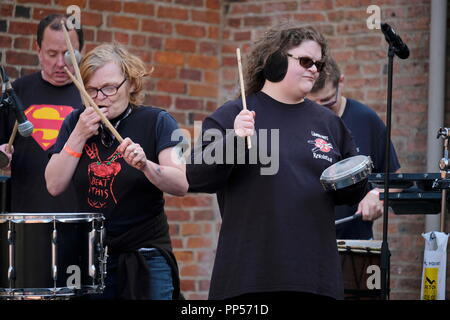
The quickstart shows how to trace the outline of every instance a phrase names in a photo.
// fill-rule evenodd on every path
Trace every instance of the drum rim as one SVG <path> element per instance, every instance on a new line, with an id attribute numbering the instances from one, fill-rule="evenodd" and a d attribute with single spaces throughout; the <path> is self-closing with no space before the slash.
<path id="1" fill-rule="evenodd" d="M 0 288 L 0 299 L 7 298 L 15 298 L 38 297 L 49 298 L 53 297 L 74 296 L 99 293 L 103 292 L 103 288 L 101 284 L 93 284 L 91 285 L 81 285 L 80 288 L 62 287 L 36 288 Z"/>
<path id="2" fill-rule="evenodd" d="M 354 167 L 353 166 L 352 171 L 348 170 L 342 173 L 336 175 L 332 177 L 330 176 L 326 176 L 327 170 L 328 170 L 340 162 L 340 161 L 333 164 L 324 170 L 320 178 L 321 181 L 327 183 L 334 183 L 341 180 L 352 177 L 352 175 L 354 175 L 358 174 L 362 172 L 366 169 L 370 169 L 370 165 L 372 162 L 370 156 L 361 155 L 357 155 L 355 156 L 343 159 L 341 161 L 352 158 L 362 158 L 365 160 L 360 163 Z"/>
<path id="3" fill-rule="evenodd" d="M 12 221 L 16 223 L 21 222 L 25 222 L 30 221 L 37 222 L 41 221 L 45 222 L 58 221 L 89 221 L 93 219 L 99 220 L 104 220 L 104 217 L 102 213 L 42 213 L 36 212 L 38 213 L 0 213 L 0 223 L 3 223 L 7 221 Z"/>

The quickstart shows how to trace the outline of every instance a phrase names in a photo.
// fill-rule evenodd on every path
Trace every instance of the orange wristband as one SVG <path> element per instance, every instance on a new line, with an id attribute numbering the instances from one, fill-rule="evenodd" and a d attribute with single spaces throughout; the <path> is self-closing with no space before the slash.
<path id="1" fill-rule="evenodd" d="M 80 153 L 73 151 L 66 143 L 63 148 L 63 150 L 71 156 L 76 158 L 80 158 L 82 155 L 82 153 Z"/>

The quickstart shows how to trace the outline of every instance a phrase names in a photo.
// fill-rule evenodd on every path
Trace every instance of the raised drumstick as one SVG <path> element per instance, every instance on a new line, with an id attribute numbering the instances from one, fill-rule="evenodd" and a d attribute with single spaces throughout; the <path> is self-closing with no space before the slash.
<path id="1" fill-rule="evenodd" d="M 240 48 L 237 48 L 236 51 L 237 59 L 238 63 L 239 77 L 241 93 L 241 97 L 244 111 L 245 110 L 247 110 L 247 107 L 245 95 L 244 81 L 243 78 L 242 65 L 241 61 Z M 249 150 L 252 146 L 251 141 L 251 137 L 249 136 L 247 136 L 247 142 L 248 148 Z"/>
<path id="2" fill-rule="evenodd" d="M 81 84 L 72 74 L 68 69 L 67 67 L 64 67 L 64 69 L 69 76 L 73 82 L 77 87 L 79 91 L 81 96 L 85 98 L 88 103 L 87 105 L 93 107 L 94 109 L 100 117 L 102 122 L 104 123 L 111 132 L 117 139 L 120 144 L 124 140 L 121 136 L 110 122 L 106 117 L 100 110 L 99 108 L 93 100 L 87 93 L 81 81 Z"/>

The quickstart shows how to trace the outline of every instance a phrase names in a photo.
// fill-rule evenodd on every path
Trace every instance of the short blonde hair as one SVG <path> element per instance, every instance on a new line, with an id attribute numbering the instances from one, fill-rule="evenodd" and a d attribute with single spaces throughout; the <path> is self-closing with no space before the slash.
<path id="1" fill-rule="evenodd" d="M 143 78 L 152 72 L 147 72 L 144 62 L 138 57 L 130 53 L 122 46 L 118 44 L 104 44 L 99 46 L 98 46 L 85 55 L 81 61 L 80 66 L 80 72 L 84 83 L 87 83 L 90 79 L 95 71 L 108 63 L 113 62 L 117 64 L 121 69 L 123 74 L 129 81 L 130 87 L 134 87 L 133 92 L 130 92 L 129 99 L 131 104 L 138 105 L 143 102 Z"/>

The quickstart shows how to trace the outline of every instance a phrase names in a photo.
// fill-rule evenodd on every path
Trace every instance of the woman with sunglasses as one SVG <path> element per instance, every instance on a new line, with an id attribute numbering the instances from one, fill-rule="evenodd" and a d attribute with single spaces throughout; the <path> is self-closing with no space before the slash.
<path id="1" fill-rule="evenodd" d="M 178 148 L 180 141 L 171 141 L 171 133 L 178 128 L 176 121 L 165 111 L 152 107 L 138 106 L 142 100 L 143 78 L 148 74 L 142 61 L 118 45 L 100 45 L 87 54 L 81 61 L 80 71 L 87 92 L 124 139 L 121 144 L 101 122 L 99 115 L 90 107 L 74 111 L 64 121 L 57 141 L 50 151 L 51 157 L 46 169 L 45 175 L 48 191 L 53 195 L 59 195 L 70 183 L 74 184 L 77 194 L 80 212 L 100 212 L 105 216 L 106 244 L 108 248 L 106 287 L 100 298 L 113 299 L 177 299 L 179 292 L 178 269 L 172 252 L 167 220 L 164 210 L 163 192 L 182 197 L 188 188 L 185 172 L 185 165 L 174 157 L 174 148 Z"/>
<path id="2" fill-rule="evenodd" d="M 327 51 L 326 41 L 318 31 L 310 27 L 282 26 L 268 31 L 258 40 L 249 53 L 244 76 L 248 110 L 243 110 L 240 98 L 226 103 L 203 121 L 203 137 L 212 129 L 222 131 L 222 136 L 213 140 L 203 138 L 202 150 L 193 150 L 191 163 L 187 167 L 190 192 L 202 192 L 217 193 L 222 221 L 209 295 L 209 299 L 251 299 L 255 298 L 282 299 L 312 299 L 317 298 L 338 299 L 343 297 L 343 286 L 335 235 L 334 218 L 334 204 L 341 202 L 358 202 L 364 194 L 366 186 L 356 187 L 348 197 L 339 197 L 332 193 L 325 192 L 319 181 L 321 173 L 329 166 L 356 153 L 352 138 L 340 119 L 332 112 L 305 98 L 309 92 L 323 67 Z M 201 164 L 199 157 L 201 151 L 209 155 L 212 150 L 233 151 L 235 159 L 246 159 L 246 162 Z M 260 157 L 268 152 L 279 161 L 278 170 L 265 175 L 261 169 L 269 165 Z M 247 135 L 253 137 L 251 150 L 238 148 Z M 256 164 L 248 160 L 256 154 L 259 158 Z"/>

